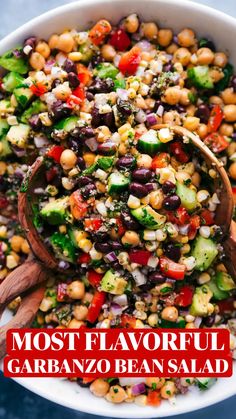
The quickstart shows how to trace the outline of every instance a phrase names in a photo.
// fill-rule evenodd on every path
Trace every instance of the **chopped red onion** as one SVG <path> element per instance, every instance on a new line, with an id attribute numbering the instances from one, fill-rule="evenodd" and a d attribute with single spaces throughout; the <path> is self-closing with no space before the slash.
<path id="1" fill-rule="evenodd" d="M 104 258 L 105 262 L 109 263 L 110 262 L 115 262 L 117 259 L 117 257 L 114 251 L 113 251 L 109 253 L 104 256 Z"/>
<path id="2" fill-rule="evenodd" d="M 7 225 L 9 221 L 9 219 L 8 218 L 1 215 L 0 216 L 0 224 L 3 225 Z"/>
<path id="3" fill-rule="evenodd" d="M 62 53 L 58 53 L 57 56 L 57 63 L 58 63 L 60 67 L 62 67 L 67 58 L 66 55 L 65 55 Z"/>
<path id="4" fill-rule="evenodd" d="M 128 95 L 127 90 L 119 88 L 116 90 L 116 92 L 117 94 L 120 99 L 124 100 L 128 100 Z"/>
<path id="5" fill-rule="evenodd" d="M 59 269 L 61 269 L 65 270 L 69 268 L 69 266 L 70 266 L 68 262 L 61 260 L 58 265 Z"/>
<path id="6" fill-rule="evenodd" d="M 132 395 L 137 396 L 146 392 L 146 388 L 144 383 L 138 383 L 140 384 L 136 384 L 131 387 L 131 389 Z"/>
<path id="7" fill-rule="evenodd" d="M 15 155 L 20 158 L 26 155 L 26 149 L 23 149 L 18 147 L 14 145 L 13 144 L 12 148 Z"/>
<path id="8" fill-rule="evenodd" d="M 190 225 L 188 224 L 181 226 L 178 227 L 180 234 L 185 235 L 187 235 L 189 231 Z"/>
<path id="9" fill-rule="evenodd" d="M 172 77 L 171 77 L 173 82 L 176 84 L 178 84 L 180 77 L 179 73 L 174 73 Z"/>
<path id="10" fill-rule="evenodd" d="M 147 52 L 152 50 L 153 48 L 152 44 L 146 40 L 142 40 L 135 45 L 138 47 L 143 51 L 147 51 Z"/>
<path id="11" fill-rule="evenodd" d="M 143 383 L 144 384 L 146 380 L 145 378 L 141 377 L 119 377 L 119 382 L 122 387 L 128 386 L 132 386 Z"/>
<path id="12" fill-rule="evenodd" d="M 136 113 L 135 118 L 135 120 L 139 123 L 144 123 L 146 121 L 147 117 L 145 112 L 141 109 Z"/>
<path id="13" fill-rule="evenodd" d="M 128 303 L 127 295 L 126 294 L 122 294 L 122 295 L 115 296 L 113 299 L 113 303 L 114 301 L 115 303 L 120 305 L 121 306 L 126 306 Z"/>
<path id="14" fill-rule="evenodd" d="M 52 68 L 56 62 L 54 59 L 51 59 L 47 61 L 44 67 L 44 69 L 46 73 L 50 73 Z"/>
<path id="15" fill-rule="evenodd" d="M 85 142 L 85 143 L 90 150 L 92 151 L 96 151 L 98 147 L 98 145 L 97 141 L 95 137 L 92 137 L 88 139 Z"/>
<path id="16" fill-rule="evenodd" d="M 132 271 L 132 275 L 134 279 L 137 286 L 143 285 L 146 284 L 147 280 L 146 276 L 138 269 L 136 269 Z"/>
<path id="17" fill-rule="evenodd" d="M 45 190 L 46 189 L 40 188 L 35 188 L 33 192 L 35 193 L 33 194 L 40 195 L 44 195 L 46 193 Z"/>
<path id="18" fill-rule="evenodd" d="M 34 141 L 36 148 L 40 148 L 45 147 L 49 145 L 49 142 L 47 137 L 38 135 L 39 136 L 35 135 L 34 140 Z"/>
<path id="19" fill-rule="evenodd" d="M 23 178 L 25 174 L 20 168 L 17 168 L 14 173 L 14 176 L 19 177 L 17 178 L 23 179 Z"/>
<path id="20" fill-rule="evenodd" d="M 175 284 L 176 282 L 177 281 L 171 278 L 166 278 L 165 282 L 171 284 Z"/>
<path id="21" fill-rule="evenodd" d="M 122 309 L 120 305 L 113 302 L 111 304 L 111 311 L 113 315 L 118 316 L 122 314 Z"/>
<path id="22" fill-rule="evenodd" d="M 162 117 L 164 112 L 164 106 L 163 105 L 159 105 L 159 106 L 156 113 L 157 113 L 158 116 Z"/>
<path id="23" fill-rule="evenodd" d="M 202 318 L 200 317 L 196 317 L 194 321 L 194 326 L 195 328 L 199 328 L 202 322 Z"/>
<path id="24" fill-rule="evenodd" d="M 149 126 L 155 125 L 157 123 L 157 119 L 156 114 L 152 113 L 148 114 L 147 113 L 146 119 Z"/>

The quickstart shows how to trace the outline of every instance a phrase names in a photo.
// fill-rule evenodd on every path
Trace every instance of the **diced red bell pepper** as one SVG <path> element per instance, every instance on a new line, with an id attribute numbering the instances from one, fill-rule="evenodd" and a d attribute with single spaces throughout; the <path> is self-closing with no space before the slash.
<path id="1" fill-rule="evenodd" d="M 32 93 L 36 96 L 40 97 L 41 96 L 45 93 L 47 92 L 47 88 L 43 83 L 37 82 L 30 86 L 30 89 Z"/>
<path id="2" fill-rule="evenodd" d="M 161 403 L 161 399 L 160 392 L 156 390 L 148 390 L 147 401 L 147 405 L 152 406 L 158 407 Z"/>
<path id="3" fill-rule="evenodd" d="M 214 105 L 211 111 L 210 116 L 208 122 L 207 129 L 208 127 L 208 132 L 213 133 L 211 132 L 216 132 L 221 124 L 221 123 L 223 119 L 223 112 L 220 106 L 218 105 Z"/>
<path id="4" fill-rule="evenodd" d="M 118 28 L 111 36 L 110 41 L 109 39 L 109 44 L 113 46 L 116 50 L 121 51 L 125 51 L 131 45 L 131 41 L 128 35 L 122 28 Z"/>
<path id="5" fill-rule="evenodd" d="M 8 199 L 4 196 L 1 196 L 0 199 L 0 209 L 4 209 L 7 208 L 7 207 L 9 203 Z"/>
<path id="6" fill-rule="evenodd" d="M 84 101 L 86 96 L 85 93 L 84 88 L 79 86 L 77 88 L 72 91 L 72 96 L 74 96 L 78 99 L 79 99 L 82 104 L 83 102 Z"/>
<path id="7" fill-rule="evenodd" d="M 233 185 L 232 190 L 234 202 L 236 205 L 236 187 L 234 186 Z"/>
<path id="8" fill-rule="evenodd" d="M 98 218 L 93 218 L 87 219 L 87 217 L 84 221 L 84 226 L 86 230 L 93 231 L 97 231 L 102 225 L 102 220 Z"/>
<path id="9" fill-rule="evenodd" d="M 110 24 L 107 20 L 103 19 L 101 19 L 95 24 L 89 32 L 89 37 L 92 43 L 97 46 L 101 44 L 105 38 L 111 31 L 111 29 L 112 29 Z"/>
<path id="10" fill-rule="evenodd" d="M 135 45 L 132 49 L 122 55 L 118 66 L 120 71 L 125 75 L 134 75 L 136 72 L 141 60 L 141 49 L 136 46 Z"/>
<path id="11" fill-rule="evenodd" d="M 69 284 L 65 283 L 59 283 L 57 289 L 57 300 L 58 302 L 62 302 L 66 300 L 66 297 L 68 297 L 67 292 L 67 285 Z"/>
<path id="12" fill-rule="evenodd" d="M 101 311 L 102 307 L 105 302 L 106 298 L 106 293 L 102 291 L 95 291 L 93 298 L 90 305 L 88 309 L 87 317 L 87 321 L 91 322 L 89 323 L 94 323 L 97 319 Z"/>
<path id="13" fill-rule="evenodd" d="M 88 384 L 94 381 L 95 380 L 94 376 L 93 378 L 89 377 L 83 377 L 82 381 L 84 385 L 85 384 Z"/>
<path id="14" fill-rule="evenodd" d="M 86 253 L 82 253 L 78 258 L 78 260 L 77 260 L 79 264 L 88 264 L 91 260 L 91 259 L 90 255 Z"/>
<path id="15" fill-rule="evenodd" d="M 80 83 L 84 85 L 85 86 L 89 84 L 91 80 L 91 73 L 88 69 L 87 67 L 80 63 L 78 64 L 77 65 L 78 78 L 80 82 Z M 74 92 L 73 93 L 74 95 Z"/>
<path id="16" fill-rule="evenodd" d="M 167 167 L 170 161 L 170 155 L 168 153 L 162 152 L 155 156 L 152 161 L 152 166 L 151 166 L 153 170 L 154 170 L 158 168 L 162 168 Z"/>
<path id="17" fill-rule="evenodd" d="M 210 226 L 214 224 L 214 220 L 212 212 L 207 209 L 203 209 L 200 214 L 200 216 L 201 224 L 206 226 Z"/>
<path id="18" fill-rule="evenodd" d="M 226 149 L 229 145 L 229 142 L 225 139 L 223 135 L 221 135 L 217 132 L 215 132 L 210 134 L 204 139 L 204 143 L 215 153 L 220 153 Z"/>
<path id="19" fill-rule="evenodd" d="M 57 168 L 55 167 L 51 167 L 50 169 L 46 171 L 46 174 L 45 172 L 47 182 L 50 183 L 58 174 Z"/>
<path id="20" fill-rule="evenodd" d="M 197 233 L 198 228 L 200 227 L 200 217 L 197 215 L 195 215 L 190 218 L 190 225 L 189 229 L 188 234 L 189 239 L 192 240 L 194 239 Z"/>
<path id="21" fill-rule="evenodd" d="M 97 273 L 97 272 L 93 270 L 89 270 L 87 276 L 88 280 L 90 284 L 91 285 L 96 288 L 97 287 L 99 286 L 104 275 L 105 274 Z"/>
<path id="22" fill-rule="evenodd" d="M 169 277 L 176 280 L 183 280 L 184 278 L 186 269 L 185 265 L 178 263 L 175 262 L 168 258 L 164 256 L 163 255 L 160 259 L 159 264 L 161 272 L 167 277 Z"/>
<path id="23" fill-rule="evenodd" d="M 230 298 L 223 300 L 217 302 L 217 304 L 219 308 L 219 313 L 222 314 L 226 312 L 231 312 L 235 310 L 235 301 L 236 301 L 234 297 L 230 297 Z"/>
<path id="24" fill-rule="evenodd" d="M 88 205 L 87 203 L 83 201 L 82 197 L 79 190 L 73 192 L 69 199 L 69 202 L 72 214 L 75 219 L 79 220 L 85 216 L 87 215 Z"/>
<path id="25" fill-rule="evenodd" d="M 192 302 L 194 291 L 193 287 L 188 285 L 184 285 L 186 286 L 183 286 L 177 295 L 175 299 L 175 304 L 182 307 L 186 307 L 190 305 Z"/>
<path id="26" fill-rule="evenodd" d="M 46 154 L 47 157 L 51 158 L 58 163 L 60 163 L 60 159 L 61 155 L 64 150 L 64 147 L 56 145 L 55 145 L 51 148 L 50 148 Z"/>
<path id="27" fill-rule="evenodd" d="M 116 218 L 116 224 L 117 232 L 119 237 L 123 236 L 126 230 L 126 229 L 122 222 L 120 218 Z"/>
<path id="28" fill-rule="evenodd" d="M 167 214 L 168 221 L 169 221 L 178 225 L 183 225 L 188 224 L 190 220 L 190 216 L 187 211 L 184 207 L 180 206 L 176 211 L 168 211 Z"/>
<path id="29" fill-rule="evenodd" d="M 148 261 L 152 253 L 146 250 L 131 250 L 129 253 L 129 258 L 131 263 L 136 263 L 142 265 L 147 266 Z"/>
<path id="30" fill-rule="evenodd" d="M 121 327 L 126 328 L 135 328 L 136 324 L 136 320 L 137 320 L 134 316 L 127 314 L 122 314 L 121 317 Z"/>
<path id="31" fill-rule="evenodd" d="M 178 141 L 173 141 L 175 142 L 171 142 L 170 147 L 171 152 L 172 152 L 178 161 L 182 163 L 187 163 L 191 157 L 185 152 L 184 147 L 182 143 Z"/>

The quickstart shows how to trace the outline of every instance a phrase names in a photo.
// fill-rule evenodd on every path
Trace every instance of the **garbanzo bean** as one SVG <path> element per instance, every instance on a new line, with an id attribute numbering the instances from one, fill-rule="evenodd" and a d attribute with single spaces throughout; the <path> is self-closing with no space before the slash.
<path id="1" fill-rule="evenodd" d="M 127 395 L 125 391 L 121 386 L 117 385 L 113 386 L 111 386 L 106 398 L 107 400 L 112 402 L 115 403 L 122 403 L 127 397 Z"/>
<path id="2" fill-rule="evenodd" d="M 221 97 L 223 100 L 225 104 L 236 104 L 236 94 L 233 89 L 234 88 L 230 87 L 221 92 Z"/>
<path id="3" fill-rule="evenodd" d="M 144 37 L 148 38 L 149 40 L 153 40 L 157 38 L 158 32 L 158 28 L 156 24 L 157 23 L 151 22 L 147 22 L 149 23 L 144 23 L 142 26 L 143 33 Z"/>
<path id="4" fill-rule="evenodd" d="M 81 299 L 84 297 L 85 291 L 85 287 L 83 282 L 81 281 L 76 280 L 67 285 L 67 293 L 70 298 L 75 299 Z"/>
<path id="5" fill-rule="evenodd" d="M 158 33 L 158 38 L 157 36 L 158 42 L 162 47 L 167 47 L 171 42 L 173 37 L 173 33 L 172 30 L 168 29 L 160 29 Z"/>
<path id="6" fill-rule="evenodd" d="M 162 310 L 161 315 L 162 319 L 174 322 L 176 322 L 178 318 L 178 311 L 176 307 L 174 306 L 167 306 Z"/>
<path id="7" fill-rule="evenodd" d="M 190 47 L 194 45 L 195 43 L 195 34 L 192 29 L 186 28 L 185 27 L 177 36 L 178 42 L 180 46 L 185 47 Z"/>
<path id="8" fill-rule="evenodd" d="M 161 377 L 160 378 L 154 377 L 147 377 L 145 381 L 145 383 L 148 387 L 153 388 L 155 384 L 155 389 L 159 389 L 163 386 L 165 382 L 165 378 Z"/>
<path id="9" fill-rule="evenodd" d="M 24 238 L 18 235 L 13 235 L 10 241 L 11 247 L 13 251 L 17 252 L 17 253 L 21 251 L 21 247 L 24 241 Z"/>
<path id="10" fill-rule="evenodd" d="M 216 52 L 215 55 L 213 64 L 216 66 L 223 68 L 225 67 L 228 61 L 228 59 L 225 53 L 221 52 Z"/>
<path id="11" fill-rule="evenodd" d="M 85 320 L 87 316 L 88 312 L 88 308 L 84 305 L 78 305 L 74 307 L 73 314 L 77 321 L 78 320 Z"/>
<path id="12" fill-rule="evenodd" d="M 53 89 L 53 93 L 54 93 L 56 98 L 59 100 L 66 101 L 71 94 L 72 92 L 68 84 L 66 83 L 62 83 L 64 84 L 60 84 L 55 88 Z"/>
<path id="13" fill-rule="evenodd" d="M 177 390 L 175 385 L 173 381 L 169 381 L 169 380 L 165 382 L 165 383 L 162 387 L 160 391 L 161 393 L 161 397 L 165 399 L 169 399 L 169 398 L 173 397 Z"/>
<path id="14" fill-rule="evenodd" d="M 154 191 L 152 191 L 149 195 L 149 201 L 151 206 L 155 209 L 161 209 L 162 207 L 163 202 L 164 198 L 164 195 L 161 189 Z"/>
<path id="15" fill-rule="evenodd" d="M 113 61 L 114 57 L 116 56 L 116 52 L 112 45 L 106 44 L 104 44 L 101 49 L 101 53 L 103 58 L 107 61 Z"/>
<path id="16" fill-rule="evenodd" d="M 200 121 L 200 119 L 196 117 L 192 116 L 188 116 L 185 120 L 183 126 L 190 131 L 194 131 L 198 128 Z"/>
<path id="17" fill-rule="evenodd" d="M 136 14 L 130 14 L 125 20 L 124 24 L 126 31 L 130 33 L 134 33 L 138 30 L 139 24 L 139 20 Z"/>
<path id="18" fill-rule="evenodd" d="M 236 180 L 236 162 L 233 162 L 230 166 L 228 172 L 229 170 L 229 174 L 232 179 Z"/>
<path id="19" fill-rule="evenodd" d="M 167 104 L 172 105 L 176 105 L 179 101 L 181 96 L 181 92 L 179 88 L 176 86 L 172 86 L 167 88 L 164 94 L 164 98 Z"/>
<path id="20" fill-rule="evenodd" d="M 214 53 L 209 48 L 203 47 L 198 50 L 196 54 L 197 56 L 197 63 L 200 65 L 208 65 L 212 63 L 214 59 Z"/>
<path id="21" fill-rule="evenodd" d="M 223 110 L 224 114 L 225 120 L 229 122 L 235 122 L 236 120 L 236 105 L 232 104 L 233 105 L 226 105 Z"/>
<path id="22" fill-rule="evenodd" d="M 48 44 L 44 41 L 40 41 L 36 46 L 35 51 L 39 53 L 46 59 L 50 56 L 51 51 Z"/>
<path id="23" fill-rule="evenodd" d="M 173 59 L 173 62 L 180 62 L 183 66 L 187 66 L 188 65 L 190 61 L 191 55 L 190 51 L 186 48 L 182 47 L 183 48 L 179 48 L 175 51 Z"/>
<path id="24" fill-rule="evenodd" d="M 60 158 L 60 163 L 64 170 L 68 170 L 72 169 L 75 165 L 77 161 L 77 157 L 75 153 L 71 150 L 69 149 L 67 149 L 63 151 Z"/>
<path id="25" fill-rule="evenodd" d="M 139 154 L 137 158 L 137 166 L 140 168 L 150 169 L 152 165 L 152 160 L 151 156 L 150 156 L 146 154 Z"/>
<path id="26" fill-rule="evenodd" d="M 86 324 L 82 321 L 79 321 L 75 319 L 73 319 L 69 322 L 68 327 L 70 329 L 78 329 Z"/>
<path id="27" fill-rule="evenodd" d="M 224 74 L 221 69 L 219 69 L 216 67 L 211 67 L 209 70 L 209 74 L 213 82 L 216 83 L 221 80 L 224 76 Z"/>
<path id="28" fill-rule="evenodd" d="M 73 38 L 71 34 L 67 32 L 60 35 L 58 40 L 57 47 L 60 50 L 67 53 L 71 52 L 73 50 L 75 43 Z"/>
<path id="29" fill-rule="evenodd" d="M 24 239 L 21 246 L 21 251 L 26 254 L 29 254 L 30 250 L 30 247 L 27 241 L 27 240 Z"/>
<path id="30" fill-rule="evenodd" d="M 208 130 L 207 125 L 202 123 L 203 124 L 199 124 L 197 130 L 197 132 L 200 138 L 203 139 L 207 136 L 208 132 Z"/>
<path id="31" fill-rule="evenodd" d="M 49 39 L 48 44 L 50 49 L 57 49 L 58 47 L 59 36 L 57 34 L 53 34 Z"/>
<path id="32" fill-rule="evenodd" d="M 224 135 L 230 137 L 231 137 L 234 131 L 233 126 L 229 124 L 225 123 L 224 123 L 220 126 L 219 131 L 221 135 Z"/>
<path id="33" fill-rule="evenodd" d="M 108 382 L 102 379 L 103 378 L 99 378 L 92 382 L 92 383 L 90 386 L 90 391 L 97 397 L 104 397 L 108 392 L 110 387 Z"/>
<path id="34" fill-rule="evenodd" d="M 135 231 L 127 230 L 123 236 L 121 240 L 122 244 L 128 244 L 132 246 L 137 246 L 139 244 L 140 240 L 139 236 Z"/>
<path id="35" fill-rule="evenodd" d="M 223 104 L 223 100 L 218 96 L 211 96 L 209 99 L 209 103 L 212 104 L 224 105 Z"/>
<path id="36" fill-rule="evenodd" d="M 42 70 L 44 68 L 45 64 L 45 58 L 41 54 L 37 52 L 33 52 L 30 57 L 29 62 L 31 66 L 34 70 Z"/>

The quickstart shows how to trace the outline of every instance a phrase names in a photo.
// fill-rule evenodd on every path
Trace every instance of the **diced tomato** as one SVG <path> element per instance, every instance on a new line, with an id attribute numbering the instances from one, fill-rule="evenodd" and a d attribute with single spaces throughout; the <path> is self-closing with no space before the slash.
<path id="1" fill-rule="evenodd" d="M 223 300 L 217 302 L 217 304 L 219 308 L 219 313 L 222 314 L 226 312 L 231 312 L 235 310 L 235 301 L 236 301 L 234 297 L 230 297 L 230 298 Z"/>
<path id="2" fill-rule="evenodd" d="M 85 216 L 87 215 L 88 204 L 85 202 L 83 200 L 79 190 L 78 190 L 74 192 L 73 192 L 69 199 L 69 203 L 71 208 L 71 212 L 74 218 L 78 220 L 79 220 Z"/>
<path id="3" fill-rule="evenodd" d="M 176 280 L 183 280 L 184 278 L 186 269 L 185 265 L 178 263 L 175 262 L 168 258 L 164 256 L 163 255 L 160 259 L 159 264 L 161 272 L 167 277 L 169 277 Z"/>
<path id="4" fill-rule="evenodd" d="M 135 328 L 136 324 L 136 320 L 137 320 L 134 316 L 127 314 L 122 314 L 121 317 L 121 327 L 126 328 Z"/>
<path id="5" fill-rule="evenodd" d="M 147 405 L 152 406 L 158 407 L 161 403 L 161 399 L 160 392 L 156 390 L 148 390 L 147 401 Z"/>
<path id="6" fill-rule="evenodd" d="M 135 46 L 132 49 L 122 55 L 118 66 L 120 71 L 125 75 L 134 75 L 136 72 L 141 60 L 141 49 Z"/>
<path id="7" fill-rule="evenodd" d="M 55 145 L 51 148 L 50 148 L 46 154 L 47 157 L 51 158 L 58 163 L 60 163 L 60 159 L 61 155 L 64 150 L 64 147 Z"/>
<path id="8" fill-rule="evenodd" d="M 212 212 L 206 209 L 203 209 L 200 214 L 200 216 L 201 224 L 206 226 L 210 226 L 214 224 L 214 220 Z"/>
<path id="9" fill-rule="evenodd" d="M 170 147 L 171 152 L 172 152 L 178 161 L 182 163 L 187 163 L 191 157 L 185 152 L 184 147 L 182 143 L 178 141 L 173 141 L 175 142 L 171 142 Z"/>
<path id="10" fill-rule="evenodd" d="M 67 292 L 67 285 L 69 284 L 65 283 L 59 283 L 57 289 L 57 300 L 58 302 L 62 302 L 65 301 L 66 297 L 68 297 Z"/>
<path id="11" fill-rule="evenodd" d="M 97 272 L 93 270 L 89 270 L 88 273 L 87 277 L 90 284 L 91 285 L 94 287 L 98 287 L 99 286 L 104 275 L 105 274 L 97 273 Z"/>
<path id="12" fill-rule="evenodd" d="M 89 32 L 89 37 L 92 43 L 97 46 L 101 44 L 105 38 L 111 31 L 111 29 L 112 29 L 110 24 L 107 20 L 103 19 L 101 19 L 95 24 Z"/>
<path id="13" fill-rule="evenodd" d="M 116 218 L 116 224 L 117 232 L 120 237 L 123 236 L 126 230 L 126 229 L 123 224 L 120 218 Z"/>
<path id="14" fill-rule="evenodd" d="M 233 185 L 232 190 L 234 202 L 236 205 L 236 187 L 234 186 Z"/>
<path id="15" fill-rule="evenodd" d="M 111 36 L 110 41 L 109 39 L 109 44 L 111 44 L 116 50 L 121 51 L 125 51 L 131 45 L 131 41 L 128 35 L 122 28 L 118 28 Z"/>
<path id="16" fill-rule="evenodd" d="M 197 231 L 200 226 L 200 221 L 201 221 L 199 216 L 197 215 L 195 215 L 190 218 L 190 225 L 189 229 L 188 234 L 189 239 L 192 240 L 194 239 L 197 233 Z"/>
<path id="17" fill-rule="evenodd" d="M 208 132 L 213 133 L 211 132 L 216 132 L 221 124 L 221 123 L 223 119 L 223 112 L 220 106 L 218 105 L 214 105 L 211 111 L 210 116 L 208 122 L 207 129 L 208 127 Z"/>
<path id="18" fill-rule="evenodd" d="M 83 88 L 80 86 L 77 87 L 77 88 L 72 91 L 72 96 L 74 96 L 80 100 L 81 102 L 82 103 L 85 99 L 86 95 L 85 94 L 84 88 Z"/>
<path id="19" fill-rule="evenodd" d="M 79 264 L 88 264 L 91 260 L 91 258 L 89 254 L 85 253 L 81 254 L 78 258 L 78 260 L 77 260 Z"/>
<path id="20" fill-rule="evenodd" d="M 135 263 L 146 266 L 151 255 L 151 252 L 150 252 L 146 250 L 131 250 L 129 254 L 129 258 L 131 263 Z"/>
<path id="21" fill-rule="evenodd" d="M 46 171 L 46 174 L 45 172 L 47 182 L 50 183 L 58 174 L 57 168 L 55 167 L 51 167 L 50 169 Z"/>
<path id="22" fill-rule="evenodd" d="M 84 85 L 85 86 L 89 84 L 91 80 L 91 73 L 88 69 L 87 67 L 80 63 L 78 64 L 77 65 L 78 78 L 80 82 L 80 83 Z"/>
<path id="23" fill-rule="evenodd" d="M 158 168 L 162 168 L 167 167 L 170 161 L 170 155 L 168 153 L 162 152 L 155 156 L 152 161 L 152 166 L 151 166 L 153 170 L 154 170 Z"/>
<path id="24" fill-rule="evenodd" d="M 84 226 L 86 230 L 95 231 L 97 231 L 102 225 L 102 220 L 98 218 L 93 218 L 87 219 L 87 217 L 84 221 Z"/>
<path id="25" fill-rule="evenodd" d="M 184 285 L 186 286 L 183 286 L 177 295 L 175 299 L 175 304 L 182 307 L 186 307 L 190 305 L 192 302 L 194 291 L 193 287 L 188 285 Z"/>
<path id="26" fill-rule="evenodd" d="M 190 216 L 187 211 L 184 207 L 180 206 L 176 211 L 168 211 L 167 214 L 168 221 L 169 221 L 178 225 L 183 225 L 188 224 L 190 220 Z"/>
<path id="27" fill-rule="evenodd" d="M 95 380 L 94 376 L 93 378 L 89 377 L 83 377 L 82 381 L 84 385 L 85 384 L 88 384 L 94 381 Z"/>
<path id="28" fill-rule="evenodd" d="M 4 209 L 7 208 L 7 207 L 9 203 L 8 199 L 4 196 L 1 196 L 0 199 L 0 209 Z"/>
<path id="29" fill-rule="evenodd" d="M 102 291 L 95 291 L 92 301 L 88 309 L 87 317 L 87 321 L 91 322 L 89 323 L 94 323 L 97 319 L 99 315 L 106 298 L 106 293 Z"/>
<path id="30" fill-rule="evenodd" d="M 36 96 L 40 97 L 41 96 L 45 93 L 47 92 L 47 88 L 43 83 L 37 82 L 30 86 L 30 89 L 32 93 Z"/>
<path id="31" fill-rule="evenodd" d="M 216 132 L 210 134 L 204 139 L 204 143 L 215 153 L 219 153 L 223 151 L 229 146 L 229 142 L 226 140 L 224 136 Z"/>

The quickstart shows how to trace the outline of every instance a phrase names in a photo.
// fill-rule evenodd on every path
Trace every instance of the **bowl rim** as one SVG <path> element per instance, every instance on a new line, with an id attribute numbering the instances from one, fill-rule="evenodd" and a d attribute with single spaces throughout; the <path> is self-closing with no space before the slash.
<path id="1" fill-rule="evenodd" d="M 112 417 L 142 418 L 161 417 L 168 417 L 174 415 L 178 415 L 191 412 L 211 406 L 232 396 L 236 395 L 236 390 L 229 386 L 225 386 L 224 391 L 221 395 L 211 392 L 210 397 L 203 400 L 200 405 L 192 406 L 191 403 L 187 403 L 182 410 L 167 412 L 159 414 L 157 409 L 141 409 L 140 415 L 122 410 L 114 411 L 110 409 L 109 403 L 106 408 L 97 408 L 96 401 L 84 407 L 83 405 L 79 408 L 82 412 L 101 416 Z M 0 55 L 8 49 L 7 45 L 16 42 L 18 38 L 22 38 L 36 26 L 42 25 L 50 19 L 54 19 L 64 13 L 72 13 L 78 9 L 94 4 L 95 6 L 100 3 L 110 3 L 111 1 L 118 4 L 125 0 L 79 0 L 51 9 L 31 19 L 4 37 L 0 42 Z M 224 25 L 234 26 L 236 29 L 236 19 L 221 11 L 206 5 L 197 3 L 191 0 L 181 0 L 181 8 L 185 7 L 194 11 L 200 12 L 218 20 L 224 21 Z M 31 391 L 49 400 L 58 404 L 72 409 L 76 411 L 72 402 L 68 401 L 67 405 L 60 398 L 60 394 L 55 395 L 50 397 L 50 393 L 48 391 L 38 387 L 37 380 L 32 384 L 31 379 L 17 378 L 13 380 Z M 147 0 L 151 3 L 155 4 L 160 3 L 177 8 L 179 7 L 177 0 Z M 136 5 L 136 0 L 127 0 L 132 4 Z M 234 367 L 234 374 L 236 374 L 236 370 Z M 43 378 L 39 380 L 45 380 Z"/>

